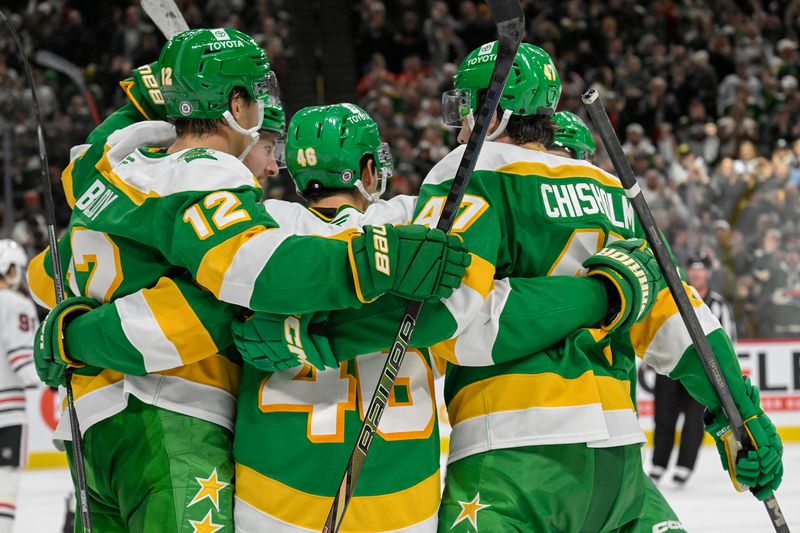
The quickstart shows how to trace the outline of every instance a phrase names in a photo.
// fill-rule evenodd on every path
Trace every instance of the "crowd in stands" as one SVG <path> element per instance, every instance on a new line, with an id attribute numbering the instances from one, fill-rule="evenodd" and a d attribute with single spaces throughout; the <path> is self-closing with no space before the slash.
<path id="1" fill-rule="evenodd" d="M 709 255 L 713 266 L 712 287 L 733 305 L 740 337 L 800 336 L 800 87 L 800 1 L 600 0 L 522 0 L 527 22 L 526 40 L 542 47 L 554 57 L 564 86 L 560 108 L 574 112 L 588 120 L 579 95 L 590 86 L 599 91 L 654 213 L 681 264 L 698 251 Z M 394 152 L 396 173 L 390 194 L 415 193 L 427 171 L 455 145 L 455 132 L 441 126 L 441 92 L 448 89 L 462 55 L 495 37 L 490 12 L 484 3 L 471 0 L 353 0 L 353 27 L 358 73 L 355 101 L 374 117 Z M 102 113 L 119 104 L 123 96 L 115 84 L 132 68 L 155 57 L 162 42 L 134 3 L 99 3 L 91 10 L 70 9 L 67 2 L 52 0 L 36 3 L 20 2 L 13 21 L 34 49 L 53 49 L 85 69 Z M 0 110 L 14 131 L 17 202 L 21 216 L 12 231 L 28 248 L 41 249 L 44 235 L 37 181 L 36 141 L 24 77 L 10 39 L 3 33 L 0 37 Z M 255 35 L 266 47 L 280 79 L 291 63 L 291 36 L 285 0 L 179 1 L 190 26 L 233 26 Z M 80 142 L 94 123 L 80 95 L 51 70 L 35 70 L 39 98 L 48 124 L 47 136 L 53 175 L 58 177 L 71 145 Z M 612 170 L 598 137 L 597 164 Z M 62 203 L 58 217 L 64 223 L 70 214 Z M 289 189 L 276 186 L 272 194 Z M 24 13 L 30 5 L 37 13 Z"/>

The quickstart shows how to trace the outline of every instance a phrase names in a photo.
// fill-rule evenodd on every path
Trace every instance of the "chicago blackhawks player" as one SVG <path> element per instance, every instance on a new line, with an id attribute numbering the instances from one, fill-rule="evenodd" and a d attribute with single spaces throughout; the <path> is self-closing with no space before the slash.
<path id="1" fill-rule="evenodd" d="M 69 230 L 70 246 L 65 248 L 71 292 L 87 296 L 83 306 L 72 306 L 70 314 L 59 313 L 42 328 L 44 339 L 59 340 L 61 327 L 78 313 L 96 305 L 160 283 L 172 287 L 172 299 L 182 299 L 182 289 L 164 276 L 183 269 L 221 300 L 258 309 L 301 312 L 320 308 L 356 306 L 387 291 L 413 298 L 441 297 L 458 284 L 468 259 L 457 249 L 459 242 L 418 227 L 387 228 L 387 247 L 380 253 L 391 269 L 380 273 L 369 260 L 374 243 L 355 231 L 345 239 L 295 236 L 282 231 L 257 202 L 262 192 L 252 175 L 238 160 L 257 138 L 265 100 L 270 97 L 270 73 L 265 54 L 250 38 L 234 30 L 192 30 L 178 35 L 165 46 L 159 61 L 167 115 L 175 118 L 178 137 L 174 144 L 142 147 L 138 139 L 141 132 L 164 139 L 172 136 L 171 125 L 139 123 L 109 135 L 108 141 L 92 144 L 66 173 L 65 184 L 75 207 Z M 161 337 L 126 336 L 143 347 L 145 375 L 135 376 L 94 368 L 79 369 L 74 382 L 77 408 L 86 440 L 87 477 L 93 494 L 92 509 L 106 530 L 189 531 L 198 524 L 230 523 L 231 500 L 225 489 L 232 473 L 229 439 L 239 369 L 224 355 L 193 361 L 196 345 L 217 347 L 205 328 L 221 319 L 230 322 L 230 309 L 207 316 L 195 314 L 188 305 L 180 316 L 159 314 L 161 303 L 144 297 L 123 310 L 142 319 L 140 325 L 155 320 L 168 329 L 192 328 L 196 333 L 188 345 L 172 346 Z M 153 464 L 153 469 L 136 476 L 111 475 L 119 469 L 140 472 L 139 464 Z M 153 372 L 181 363 L 192 363 L 164 373 Z M 208 512 L 192 520 L 199 507 L 208 507 Z M 326 258 L 324 269 L 315 266 L 319 258 Z M 307 266 L 302 269 L 290 268 L 295 261 Z M 407 272 L 425 272 L 409 278 Z"/>
<path id="2" fill-rule="evenodd" d="M 0 242 L 0 356 L 0 436 L 0 533 L 10 533 L 13 528 L 19 484 L 19 470 L 25 460 L 25 388 L 34 386 L 38 383 L 33 364 L 33 340 L 38 322 L 36 310 L 31 300 L 18 290 L 27 264 L 27 257 L 22 247 L 13 240 L 3 238 Z"/>

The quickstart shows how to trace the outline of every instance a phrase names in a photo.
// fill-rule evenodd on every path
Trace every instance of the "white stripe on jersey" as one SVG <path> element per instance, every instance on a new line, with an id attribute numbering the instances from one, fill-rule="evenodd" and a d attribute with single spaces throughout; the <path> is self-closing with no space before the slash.
<path id="1" fill-rule="evenodd" d="M 474 318 L 456 339 L 454 354 L 460 365 L 465 366 L 488 366 L 494 364 L 492 356 L 493 347 L 499 331 L 499 320 L 511 290 L 508 279 L 494 280 L 494 288 L 488 295 L 485 304 L 481 299 L 482 308 Z M 462 285 L 444 303 L 454 316 L 459 319 L 453 309 L 467 309 L 467 307 L 459 304 L 455 301 L 463 291 L 462 287 L 471 291 L 480 298 L 478 293 Z M 473 317 L 465 315 L 461 320 L 467 320 Z M 461 321 L 459 321 L 459 330 L 462 330 Z"/>
<path id="2" fill-rule="evenodd" d="M 145 368 L 149 373 L 182 366 L 183 362 L 178 351 L 173 342 L 166 337 L 141 292 L 137 292 L 115 300 L 123 331 L 129 341 L 142 355 Z"/>
<path id="3" fill-rule="evenodd" d="M 335 225 L 322 220 L 300 204 L 278 200 L 270 199 L 263 202 L 264 207 L 272 218 L 278 223 L 280 227 L 288 232 L 303 235 L 313 235 L 330 236 L 351 228 L 360 229 L 365 225 L 386 224 L 407 224 L 411 223 L 417 198 L 413 196 L 400 195 L 387 200 L 381 200 L 369 206 L 363 214 L 353 207 L 345 207 L 338 212 L 335 220 L 345 219 Z"/>
<path id="4" fill-rule="evenodd" d="M 249 307 L 256 280 L 274 253 L 285 240 L 292 236 L 291 232 L 278 228 L 264 231 L 247 240 L 237 251 L 223 278 L 219 293 L 219 299 L 245 307 Z"/>
<path id="5" fill-rule="evenodd" d="M 535 407 L 522 410 L 495 412 L 471 418 L 458 423 L 453 427 L 451 435 L 451 446 L 448 462 L 452 463 L 462 458 L 489 450 L 537 445 L 580 443 L 605 440 L 610 437 L 605 421 L 601 403 L 576 406 L 554 407 Z"/>
<path id="6" fill-rule="evenodd" d="M 310 529 L 289 524 L 259 510 L 239 497 L 235 497 L 234 513 L 235 533 L 255 533 L 265 531 L 272 533 L 301 533 L 315 532 L 319 529 Z M 433 533 L 437 532 L 438 516 L 434 515 L 423 522 L 415 524 L 410 527 L 380 532 L 381 533 Z"/>
<path id="7" fill-rule="evenodd" d="M 691 338 L 680 314 L 677 312 L 666 319 L 653 338 L 644 355 L 644 361 L 649 364 L 661 374 L 668 375 L 675 367 L 688 347 L 693 344 Z M 707 305 L 703 304 L 694 308 L 705 335 L 722 327 Z"/>

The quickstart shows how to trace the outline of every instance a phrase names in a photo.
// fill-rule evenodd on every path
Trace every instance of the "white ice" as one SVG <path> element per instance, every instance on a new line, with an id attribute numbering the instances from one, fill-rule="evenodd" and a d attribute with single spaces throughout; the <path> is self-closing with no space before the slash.
<path id="1" fill-rule="evenodd" d="M 688 531 L 694 533 L 769 533 L 772 529 L 768 521 L 763 505 L 748 494 L 735 493 L 719 463 L 718 455 L 712 447 L 705 447 L 701 450 L 694 476 L 684 488 L 678 490 L 671 482 L 671 472 L 667 474 L 661 484 L 661 488 Z M 18 507 L 18 517 L 14 533 L 57 533 L 61 531 L 67 494 L 71 488 L 69 476 L 66 470 L 38 470 L 25 472 L 22 477 L 21 495 Z M 783 483 L 777 494 L 788 523 L 795 533 L 800 533 L 800 443 L 786 446 L 784 458 L 785 472 Z"/>

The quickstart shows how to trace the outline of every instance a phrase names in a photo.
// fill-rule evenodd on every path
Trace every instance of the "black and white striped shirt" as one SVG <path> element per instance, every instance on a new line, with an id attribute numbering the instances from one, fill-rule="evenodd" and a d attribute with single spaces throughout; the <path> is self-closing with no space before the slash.
<path id="1" fill-rule="evenodd" d="M 736 324 L 730 304 L 718 293 L 714 291 L 709 291 L 704 298 L 704 302 L 710 309 L 712 313 L 720 322 L 723 328 L 733 342 L 737 340 Z"/>

